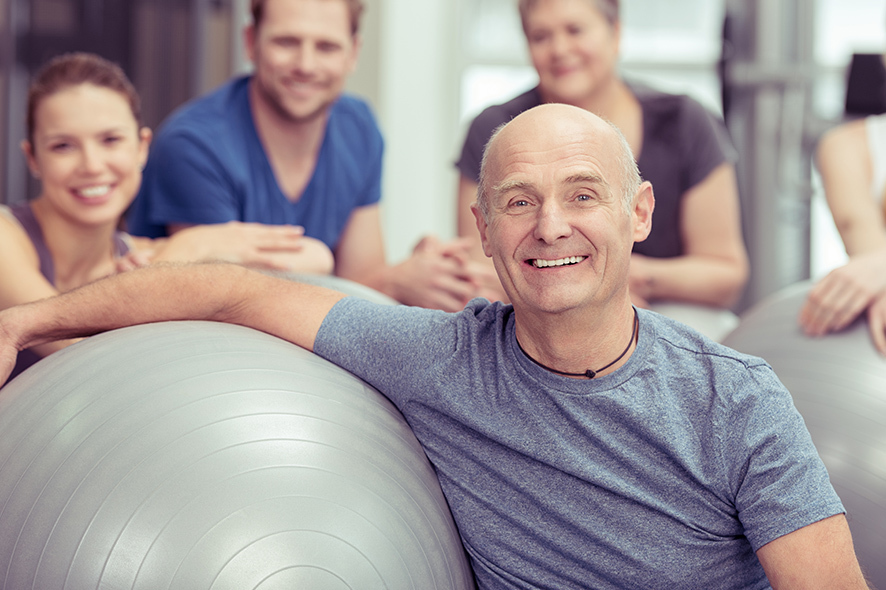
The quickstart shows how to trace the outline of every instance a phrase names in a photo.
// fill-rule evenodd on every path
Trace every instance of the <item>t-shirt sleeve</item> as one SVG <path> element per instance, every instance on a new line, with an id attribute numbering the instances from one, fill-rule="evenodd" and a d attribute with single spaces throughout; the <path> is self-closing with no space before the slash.
<path id="1" fill-rule="evenodd" d="M 737 162 L 737 154 L 722 118 L 715 114 L 693 99 L 686 97 L 682 106 L 683 114 L 683 123 L 682 128 L 684 135 L 683 145 L 687 148 L 683 158 L 687 165 L 687 184 L 690 188 L 700 183 L 716 168 L 724 163 L 733 163 Z"/>
<path id="2" fill-rule="evenodd" d="M 481 163 L 485 147 L 492 135 L 499 126 L 506 122 L 507 118 L 501 107 L 490 107 L 481 112 L 470 124 L 462 149 L 461 155 L 456 162 L 456 167 L 462 176 L 475 182 L 479 182 Z"/>
<path id="3" fill-rule="evenodd" d="M 366 143 L 368 151 L 366 155 L 368 170 L 367 181 L 361 192 L 358 207 L 378 204 L 381 199 L 381 191 L 384 145 L 383 138 L 370 113 L 369 115 L 370 123 L 367 133 Z"/>
<path id="4" fill-rule="evenodd" d="M 830 516 L 844 512 L 842 504 L 831 484 L 826 469 L 815 448 L 802 417 L 794 406 L 790 394 L 766 364 L 751 368 L 752 379 L 734 397 L 730 412 L 723 419 L 725 436 L 722 459 L 726 464 L 739 518 L 754 551 L 772 540 Z"/>
<path id="5" fill-rule="evenodd" d="M 152 149 L 138 198 L 149 223 L 163 225 L 178 223 L 191 224 L 203 224 L 220 223 L 240 219 L 241 215 L 237 202 L 235 186 L 216 154 L 186 131 L 175 131 L 162 137 Z"/>
<path id="6" fill-rule="evenodd" d="M 314 353 L 353 373 L 383 393 L 398 407 L 402 407 L 427 378 L 433 360 L 452 353 L 455 327 L 452 314 L 408 306 L 376 304 L 356 297 L 348 297 L 337 302 L 323 322 L 314 343 Z"/>

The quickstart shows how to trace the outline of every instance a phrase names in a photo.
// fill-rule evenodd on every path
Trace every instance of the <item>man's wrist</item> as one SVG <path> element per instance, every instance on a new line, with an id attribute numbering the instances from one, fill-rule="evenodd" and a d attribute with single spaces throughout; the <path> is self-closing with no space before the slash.
<path id="1" fill-rule="evenodd" d="M 24 350 L 27 346 L 20 329 L 23 325 L 21 318 L 21 306 L 17 306 L 0 311 L 0 341 L 5 345 L 11 345 L 18 351 Z"/>

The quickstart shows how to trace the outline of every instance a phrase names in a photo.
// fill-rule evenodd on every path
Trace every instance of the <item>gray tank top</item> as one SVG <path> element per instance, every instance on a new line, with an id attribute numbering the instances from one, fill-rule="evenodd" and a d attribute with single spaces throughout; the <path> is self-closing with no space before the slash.
<path id="1" fill-rule="evenodd" d="M 41 273 L 49 283 L 55 285 L 54 266 L 51 254 L 46 244 L 42 230 L 30 206 L 26 201 L 9 207 L 9 210 L 22 227 L 31 241 L 38 255 Z M 29 348 L 19 353 L 15 367 L 9 378 L 10 380 L 42 358 Z M 122 256 L 128 253 L 130 249 L 122 232 L 116 232 L 113 237 L 115 256 Z"/>

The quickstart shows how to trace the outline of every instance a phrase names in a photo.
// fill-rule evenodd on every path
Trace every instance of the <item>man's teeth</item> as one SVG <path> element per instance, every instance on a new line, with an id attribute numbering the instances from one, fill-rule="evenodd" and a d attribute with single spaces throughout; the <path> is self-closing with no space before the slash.
<path id="1" fill-rule="evenodd" d="M 579 263 L 587 257 L 581 256 L 573 256 L 554 260 L 547 260 L 535 259 L 531 262 L 535 267 L 540 268 L 560 266 Z"/>
<path id="2" fill-rule="evenodd" d="M 288 88 L 295 91 L 300 91 L 313 90 L 316 86 L 315 82 L 307 81 L 302 82 L 298 81 L 292 81 L 287 84 Z"/>
<path id="3" fill-rule="evenodd" d="M 110 185 L 100 185 L 102 186 L 97 186 L 79 189 L 77 193 L 86 198 L 95 198 L 103 196 L 107 194 L 110 190 Z"/>

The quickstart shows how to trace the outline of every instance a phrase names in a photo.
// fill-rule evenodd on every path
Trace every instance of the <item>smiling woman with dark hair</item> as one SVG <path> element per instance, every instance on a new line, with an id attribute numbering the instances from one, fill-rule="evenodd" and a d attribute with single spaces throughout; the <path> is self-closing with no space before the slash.
<path id="1" fill-rule="evenodd" d="M 77 53 L 54 58 L 36 76 L 29 91 L 26 140 L 21 143 L 30 171 L 41 183 L 40 196 L 29 202 L 0 208 L 0 295 L 0 309 L 67 291 L 110 274 L 155 261 L 221 259 L 260 267 L 326 273 L 332 270 L 332 254 L 322 243 L 303 236 L 300 227 L 268 227 L 237 223 L 199 228 L 167 240 L 134 239 L 118 230 L 119 219 L 138 192 L 151 138 L 151 131 L 140 123 L 140 99 L 123 71 L 113 63 L 93 54 Z M 36 347 L 20 356 L 17 372 L 68 343 L 56 343 Z"/>

